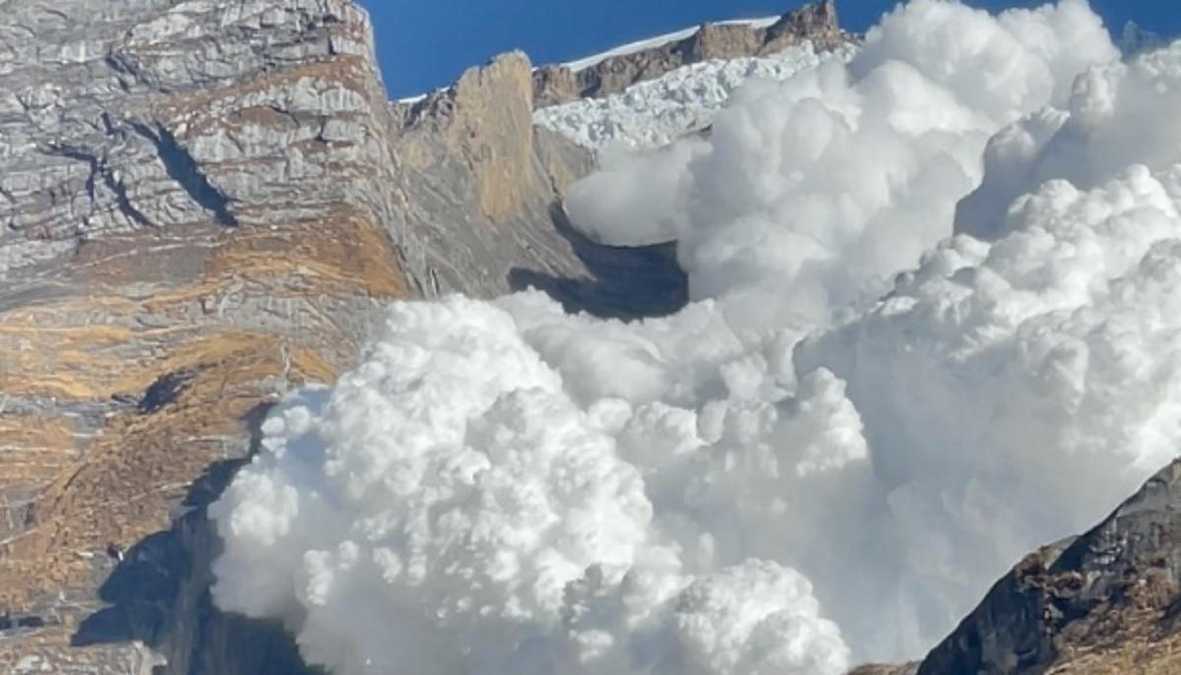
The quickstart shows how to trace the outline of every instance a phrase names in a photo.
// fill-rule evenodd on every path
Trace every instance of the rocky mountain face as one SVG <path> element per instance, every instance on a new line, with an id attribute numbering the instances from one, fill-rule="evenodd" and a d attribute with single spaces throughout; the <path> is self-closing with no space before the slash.
<path id="1" fill-rule="evenodd" d="M 784 15 L 776 22 L 766 27 L 744 24 L 706 24 L 689 37 L 629 54 L 609 57 L 591 66 L 578 70 L 562 65 L 540 67 L 533 75 L 534 96 L 539 107 L 564 103 L 581 98 L 600 97 L 619 92 L 638 82 L 656 78 L 684 65 L 712 59 L 728 59 L 746 56 L 762 56 L 779 52 L 808 40 L 818 52 L 835 49 L 854 39 L 840 28 L 835 0 L 822 0 Z"/>
<path id="2" fill-rule="evenodd" d="M 0 495 L 0 671 L 146 673 L 167 660 L 166 672 L 252 672 L 235 649 L 215 650 L 240 634 L 213 620 L 205 590 L 214 545 L 200 511 L 250 445 L 250 427 L 279 392 L 302 381 L 326 379 L 351 362 L 377 304 L 414 293 L 414 281 L 392 221 L 395 160 L 388 139 L 388 105 L 373 56 L 367 16 L 344 0 L 221 3 L 130 0 L 77 2 L 6 2 L 0 34 Z"/>

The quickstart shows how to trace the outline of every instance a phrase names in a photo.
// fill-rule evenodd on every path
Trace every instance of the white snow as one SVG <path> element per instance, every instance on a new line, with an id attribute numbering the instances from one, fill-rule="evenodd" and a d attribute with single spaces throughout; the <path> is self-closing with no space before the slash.
<path id="1" fill-rule="evenodd" d="M 637 149 L 660 147 L 688 133 L 709 126 L 717 112 L 723 108 L 735 89 L 752 79 L 783 81 L 826 60 L 848 61 L 855 51 L 851 46 L 837 52 L 817 55 L 810 42 L 772 56 L 705 61 L 679 68 L 655 79 L 638 83 L 622 92 L 601 98 L 581 100 L 536 110 L 533 123 L 558 132 L 585 147 L 602 150 L 614 145 Z"/>

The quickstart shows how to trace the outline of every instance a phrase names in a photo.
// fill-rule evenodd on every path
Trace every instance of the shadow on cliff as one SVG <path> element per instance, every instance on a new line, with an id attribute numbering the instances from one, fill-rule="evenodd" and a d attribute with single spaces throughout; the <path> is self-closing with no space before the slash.
<path id="1" fill-rule="evenodd" d="M 688 278 L 677 264 L 675 243 L 633 248 L 607 246 L 593 241 L 574 229 L 560 204 L 550 206 L 550 215 L 557 232 L 568 241 L 592 276 L 573 279 L 519 267 L 513 268 L 508 275 L 509 287 L 515 291 L 536 288 L 561 303 L 567 312 L 585 312 L 603 318 L 634 319 L 669 315 L 683 308 L 688 300 Z"/>
<path id="2" fill-rule="evenodd" d="M 86 617 L 72 637 L 71 645 L 79 647 L 140 641 L 167 659 L 169 663 L 153 668 L 153 675 L 313 675 L 321 672 L 304 665 L 292 638 L 277 623 L 259 621 L 224 613 L 213 605 L 209 587 L 213 580 L 211 564 L 220 552 L 220 542 L 206 515 L 207 507 L 222 494 L 240 467 L 248 463 L 259 448 L 261 424 L 273 404 L 265 403 L 255 407 L 241 420 L 250 430 L 250 448 L 246 458 L 223 461 L 209 466 L 190 488 L 182 505 L 185 514 L 177 519 L 171 529 L 151 534 L 125 551 L 110 550 L 110 554 L 120 560 L 98 592 L 101 600 L 110 605 Z"/>

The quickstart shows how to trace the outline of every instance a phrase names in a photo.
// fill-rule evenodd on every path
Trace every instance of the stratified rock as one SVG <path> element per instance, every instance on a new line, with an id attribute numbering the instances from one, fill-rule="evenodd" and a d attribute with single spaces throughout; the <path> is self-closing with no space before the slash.
<path id="1" fill-rule="evenodd" d="M 918 675 L 1060 673 L 1181 673 L 1181 637 L 1177 618 L 1181 600 L 1181 459 L 1150 479 L 1141 490 L 1095 528 L 1080 537 L 1055 544 L 1029 555 L 993 587 L 978 608 L 923 661 Z"/>
<path id="2" fill-rule="evenodd" d="M 637 82 L 653 79 L 685 65 L 713 59 L 726 59 L 774 54 L 809 40 L 817 52 L 835 50 L 853 41 L 854 37 L 840 29 L 835 0 L 822 0 L 786 14 L 769 27 L 742 23 L 704 24 L 692 36 L 628 54 L 607 57 L 599 63 L 576 71 L 564 65 L 547 66 L 537 69 L 533 75 L 534 96 L 539 108 L 589 97 L 597 98 L 620 92 Z"/>
<path id="3" fill-rule="evenodd" d="M 70 0 L 54 3 L 6 2 L 0 29 L 0 451 L 0 618 L 0 672 L 146 673 L 166 659 L 166 673 L 290 672 L 291 643 L 258 663 L 234 646 L 283 633 L 265 625 L 248 630 L 207 606 L 208 560 L 215 552 L 200 510 L 235 459 L 248 454 L 251 425 L 281 391 L 307 381 L 328 381 L 352 363 L 375 307 L 413 290 L 392 220 L 394 164 L 388 138 L 388 105 L 373 54 L 367 16 L 347 0 L 281 0 L 227 3 L 150 0 Z"/>

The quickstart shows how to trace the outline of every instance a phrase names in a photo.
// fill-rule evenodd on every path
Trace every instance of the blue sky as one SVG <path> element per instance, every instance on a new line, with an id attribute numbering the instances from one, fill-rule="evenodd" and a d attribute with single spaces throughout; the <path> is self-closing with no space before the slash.
<path id="1" fill-rule="evenodd" d="M 798 0 L 360 0 L 373 15 L 386 85 L 393 97 L 408 96 L 451 83 L 466 67 L 483 63 L 496 54 L 516 48 L 525 50 L 536 63 L 563 61 L 601 51 L 609 47 L 711 20 L 776 15 L 805 3 Z M 1181 11 L 1177 11 L 1176 0 L 1090 0 L 1092 4 L 1118 32 L 1130 18 L 1146 28 L 1167 35 L 1181 34 Z M 837 0 L 844 27 L 863 32 L 897 0 Z M 992 9 L 1043 4 L 1039 0 L 972 0 L 967 4 Z"/>

